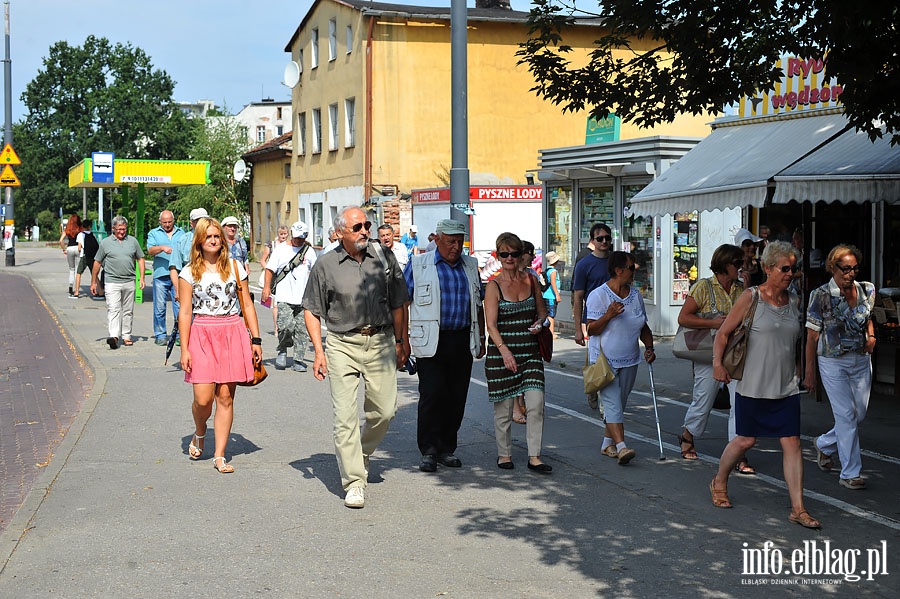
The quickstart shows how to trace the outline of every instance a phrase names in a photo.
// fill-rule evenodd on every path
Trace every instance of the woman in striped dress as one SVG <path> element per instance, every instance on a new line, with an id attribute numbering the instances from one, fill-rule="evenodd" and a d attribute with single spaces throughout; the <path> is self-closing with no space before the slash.
<path id="1" fill-rule="evenodd" d="M 496 242 L 497 255 L 502 265 L 501 272 L 486 286 L 484 305 L 486 326 L 489 338 L 485 367 L 490 402 L 494 404 L 495 433 L 498 451 L 498 468 L 513 469 L 511 429 L 514 402 L 517 395 L 524 394 L 527 411 L 526 436 L 529 458 L 528 469 L 543 474 L 551 473 L 553 467 L 542 462 L 540 457 L 542 441 L 544 394 L 544 372 L 536 337 L 548 315 L 536 279 L 529 273 L 518 268 L 524 247 L 519 236 L 509 232 L 500 234 Z"/>

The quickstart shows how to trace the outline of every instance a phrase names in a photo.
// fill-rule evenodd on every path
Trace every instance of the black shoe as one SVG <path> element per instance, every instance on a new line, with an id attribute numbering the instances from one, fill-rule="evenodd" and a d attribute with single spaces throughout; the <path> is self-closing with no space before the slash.
<path id="1" fill-rule="evenodd" d="M 529 461 L 527 465 L 528 469 L 535 472 L 542 474 L 548 474 L 552 472 L 552 468 L 549 464 L 543 463 L 536 465 L 534 465 Z"/>
<path id="2" fill-rule="evenodd" d="M 458 468 L 462 466 L 461 460 L 451 453 L 452 454 L 442 454 L 438 456 L 437 461 L 443 466 L 453 468 Z"/>
<path id="3" fill-rule="evenodd" d="M 118 338 L 114 337 L 110 337 L 107 339 L 107 343 L 111 349 L 115 350 L 118 346 Z"/>
<path id="4" fill-rule="evenodd" d="M 498 468 L 506 470 L 511 470 L 515 468 L 514 464 L 511 460 L 502 462 L 501 462 L 498 457 L 497 466 Z"/>
<path id="5" fill-rule="evenodd" d="M 428 454 L 423 456 L 419 467 L 420 471 L 425 472 L 435 472 L 437 469 L 437 463 L 434 455 Z"/>

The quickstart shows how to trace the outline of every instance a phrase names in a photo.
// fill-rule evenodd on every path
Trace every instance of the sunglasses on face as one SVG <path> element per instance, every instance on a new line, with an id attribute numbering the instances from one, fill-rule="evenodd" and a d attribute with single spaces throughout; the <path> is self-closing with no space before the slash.
<path id="1" fill-rule="evenodd" d="M 791 272 L 792 274 L 798 272 L 800 269 L 800 267 L 796 265 L 787 265 L 779 267 L 774 267 L 778 270 L 783 273 Z"/>
<path id="2" fill-rule="evenodd" d="M 498 252 L 498 256 L 502 259 L 505 259 L 510 257 L 514 258 L 518 258 L 522 256 L 524 252 L 518 251 L 512 252 Z"/>
<path id="3" fill-rule="evenodd" d="M 861 269 L 859 265 L 851 266 L 846 266 L 836 265 L 839 270 L 844 274 L 848 274 L 852 272 L 855 273 L 859 273 Z"/>
<path id="4" fill-rule="evenodd" d="M 359 233 L 364 226 L 366 232 L 370 230 L 372 226 L 372 221 L 366 221 L 363 223 L 356 223 L 351 227 L 351 231 L 355 233 Z"/>
<path id="5" fill-rule="evenodd" d="M 633 272 L 637 269 L 635 268 L 637 268 L 635 264 L 632 264 L 621 268 L 629 270 Z"/>
<path id="6" fill-rule="evenodd" d="M 610 235 L 602 235 L 594 238 L 595 241 L 600 242 L 610 242 L 612 238 Z"/>

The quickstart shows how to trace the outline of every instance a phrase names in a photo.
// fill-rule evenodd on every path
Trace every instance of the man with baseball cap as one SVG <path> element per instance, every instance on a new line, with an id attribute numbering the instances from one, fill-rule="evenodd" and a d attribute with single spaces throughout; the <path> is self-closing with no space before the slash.
<path id="1" fill-rule="evenodd" d="M 208 217 L 207 211 L 203 208 L 195 208 L 189 213 L 190 229 L 181 236 L 175 245 L 169 261 L 169 270 L 170 278 L 173 284 L 173 293 L 177 302 L 178 278 L 179 274 L 182 269 L 190 260 L 190 251 L 193 238 L 193 232 L 197 222 L 201 218 Z M 175 315 L 177 319 L 178 312 L 176 310 Z"/>
<path id="2" fill-rule="evenodd" d="M 476 258 L 462 255 L 466 227 L 463 222 L 445 218 L 436 224 L 436 250 L 414 256 L 404 271 L 410 301 L 408 335 L 405 341 L 417 359 L 420 398 L 418 404 L 417 442 L 422 455 L 420 471 L 435 472 L 438 464 L 456 469 L 463 464 L 456 454 L 458 432 L 463 419 L 473 361 L 485 355 L 485 337 L 483 305 L 484 292 Z"/>
<path id="3" fill-rule="evenodd" d="M 284 370 L 287 366 L 287 349 L 293 345 L 293 371 L 306 372 L 307 368 L 304 358 L 310 340 L 305 322 L 302 304 L 302 300 L 311 270 L 316 262 L 316 256 L 307 240 L 309 229 L 303 221 L 297 221 L 291 227 L 291 242 L 276 246 L 266 264 L 265 279 L 261 298 L 264 303 L 274 294 L 277 310 L 277 354 L 275 364 L 277 370 Z"/>
<path id="4" fill-rule="evenodd" d="M 401 237 L 400 242 L 406 246 L 408 257 L 411 257 L 419 253 L 417 234 L 418 229 L 416 225 L 410 225 L 409 232 Z"/>

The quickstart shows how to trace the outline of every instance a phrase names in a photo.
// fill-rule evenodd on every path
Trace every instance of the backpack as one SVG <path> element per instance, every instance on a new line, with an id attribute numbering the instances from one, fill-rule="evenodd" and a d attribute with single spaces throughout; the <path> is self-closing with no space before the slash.
<path id="1" fill-rule="evenodd" d="M 541 292 L 546 292 L 550 287 L 549 268 L 546 274 L 542 272 L 538 273 L 537 277 Z"/>
<path id="2" fill-rule="evenodd" d="M 99 244 L 95 236 L 91 233 L 85 232 L 83 239 L 83 250 L 86 263 L 91 264 L 94 260 L 94 258 L 99 248 Z"/>

